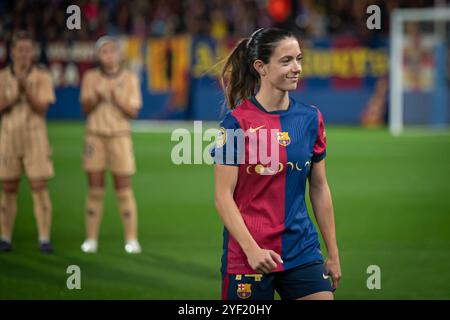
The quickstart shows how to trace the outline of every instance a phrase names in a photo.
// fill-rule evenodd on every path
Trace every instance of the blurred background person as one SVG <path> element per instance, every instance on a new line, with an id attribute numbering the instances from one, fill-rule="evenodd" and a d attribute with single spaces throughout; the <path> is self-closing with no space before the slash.
<path id="1" fill-rule="evenodd" d="M 125 232 L 125 250 L 129 253 L 141 253 L 141 248 L 137 238 L 137 210 L 131 184 L 131 177 L 135 172 L 135 164 L 130 131 L 129 119 L 137 117 L 141 104 L 141 97 L 139 81 L 136 75 L 121 67 L 119 48 L 114 38 L 106 36 L 99 39 L 96 44 L 96 50 L 100 67 L 89 70 L 85 75 L 82 81 L 80 99 L 84 111 L 87 116 L 87 120 L 84 153 L 83 158 L 89 186 L 86 207 L 86 240 L 81 247 L 83 251 L 92 253 L 97 251 L 99 227 L 103 211 L 105 170 L 111 170 L 114 180 L 114 185 Z"/>
<path id="2" fill-rule="evenodd" d="M 55 95 L 51 77 L 48 71 L 35 66 L 33 61 L 35 48 L 32 37 L 25 31 L 20 31 L 14 34 L 11 43 L 11 64 L 0 72 L 0 111 L 2 115 L 0 139 L 0 177 L 3 188 L 0 207 L 1 234 L 0 251 L 10 251 L 13 231 L 17 208 L 17 195 L 21 176 L 24 170 L 30 182 L 34 207 L 34 211 L 38 228 L 40 250 L 44 252 L 52 252 L 53 248 L 50 241 L 52 212 L 52 205 L 47 188 L 47 180 L 54 175 L 50 146 L 47 135 L 45 115 L 51 103 L 55 103 Z"/>

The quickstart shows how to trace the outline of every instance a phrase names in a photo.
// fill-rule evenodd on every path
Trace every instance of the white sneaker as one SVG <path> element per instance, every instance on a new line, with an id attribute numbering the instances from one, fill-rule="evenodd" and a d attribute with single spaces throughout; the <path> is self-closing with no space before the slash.
<path id="1" fill-rule="evenodd" d="M 131 241 L 127 241 L 125 245 L 125 251 L 130 254 L 138 254 L 142 252 L 141 246 L 137 240 L 129 240 Z"/>
<path id="2" fill-rule="evenodd" d="M 92 240 L 86 239 L 81 246 L 81 250 L 86 253 L 96 253 L 97 251 L 98 244 L 96 240 Z"/>

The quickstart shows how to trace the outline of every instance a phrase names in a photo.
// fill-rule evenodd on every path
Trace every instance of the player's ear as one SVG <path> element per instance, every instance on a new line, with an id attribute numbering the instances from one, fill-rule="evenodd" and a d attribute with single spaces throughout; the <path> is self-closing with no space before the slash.
<path id="1" fill-rule="evenodd" d="M 258 72 L 258 74 L 262 77 L 266 75 L 266 70 L 265 70 L 263 61 L 262 61 L 258 59 L 254 61 L 253 64 L 254 69 Z"/>

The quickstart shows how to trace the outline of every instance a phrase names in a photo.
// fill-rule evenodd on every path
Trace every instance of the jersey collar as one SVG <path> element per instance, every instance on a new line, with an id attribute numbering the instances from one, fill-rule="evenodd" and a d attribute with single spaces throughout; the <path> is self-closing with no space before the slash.
<path id="1" fill-rule="evenodd" d="M 16 78 L 16 75 L 14 71 L 13 65 L 12 61 L 9 65 L 9 69 L 13 77 Z M 27 76 L 30 75 L 34 68 L 34 64 L 31 64 L 28 70 L 27 71 Z"/>
<path id="2" fill-rule="evenodd" d="M 115 78 L 121 75 L 122 71 L 123 71 L 123 67 L 121 65 L 119 68 L 116 72 L 112 73 L 107 73 L 102 66 L 99 67 L 101 74 L 107 78 Z"/>
<path id="3" fill-rule="evenodd" d="M 293 108 L 293 101 L 289 96 L 289 105 L 287 109 L 285 110 L 280 110 L 270 111 L 266 110 L 256 98 L 256 96 L 251 96 L 249 99 L 249 101 L 259 109 L 265 113 L 270 114 L 277 114 L 279 115 L 287 113 Z"/>

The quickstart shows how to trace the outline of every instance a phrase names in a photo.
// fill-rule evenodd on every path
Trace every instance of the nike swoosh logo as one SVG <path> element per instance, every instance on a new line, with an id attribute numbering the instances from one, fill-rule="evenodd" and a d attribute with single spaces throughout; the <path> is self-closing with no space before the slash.
<path id="1" fill-rule="evenodd" d="M 329 279 L 329 275 L 322 274 L 324 280 L 325 278 L 325 280 L 328 279 Z"/>
<path id="2" fill-rule="evenodd" d="M 249 130 L 252 134 L 253 133 L 266 126 L 262 125 L 261 126 L 254 128 L 250 127 Z"/>

